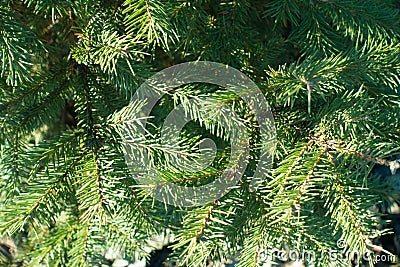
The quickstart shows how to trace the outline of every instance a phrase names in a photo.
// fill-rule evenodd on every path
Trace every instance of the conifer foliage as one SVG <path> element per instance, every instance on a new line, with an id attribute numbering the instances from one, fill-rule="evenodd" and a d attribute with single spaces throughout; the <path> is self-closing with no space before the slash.
<path id="1" fill-rule="evenodd" d="M 396 159 L 400 152 L 400 80 L 399 5 L 397 0 L 137 0 L 79 0 L 75 1 L 23 0 L 1 0 L 0 5 L 0 186 L 0 266 L 108 266 L 106 254 L 111 250 L 131 261 L 149 257 L 148 241 L 167 231 L 175 235 L 170 258 L 181 266 L 206 266 L 213 261 L 215 266 L 235 257 L 238 266 L 260 266 L 270 251 L 285 248 L 316 252 L 315 266 L 348 266 L 351 262 L 362 262 L 362 257 L 339 258 L 347 252 L 376 253 L 383 250 L 373 240 L 383 234 L 380 212 L 391 202 L 399 201 L 399 181 L 392 179 L 400 165 Z M 231 106 L 244 123 L 252 139 L 248 165 L 244 176 L 224 197 L 202 206 L 185 208 L 168 205 L 150 197 L 151 186 L 138 185 L 127 166 L 118 132 L 119 119 L 126 111 L 135 114 L 135 106 L 124 109 L 139 86 L 154 73 L 175 64 L 198 60 L 213 61 L 229 65 L 246 74 L 259 86 L 270 106 L 274 117 L 277 136 L 273 165 L 256 191 L 250 190 L 249 185 L 260 157 L 259 134 L 253 115 L 239 98 L 220 88 L 206 84 L 187 85 L 168 92 L 153 109 L 144 136 L 137 140 L 137 146 L 143 148 L 153 158 L 160 176 L 169 181 L 188 186 L 207 184 L 223 172 L 229 159 L 229 133 L 211 125 L 206 117 L 198 116 L 181 131 L 180 140 L 167 147 L 160 144 L 160 130 L 167 115 L 180 103 L 187 113 L 194 112 L 189 99 L 209 99 Z M 174 168 L 172 163 L 181 151 L 196 157 L 196 148 L 202 138 L 212 138 L 217 145 L 217 154 L 209 167 L 199 172 Z M 376 166 L 385 166 L 391 171 L 386 178 L 373 171 Z M 333 259 L 326 251 L 340 251 Z M 141 153 L 134 153 L 138 162 L 142 162 Z"/>

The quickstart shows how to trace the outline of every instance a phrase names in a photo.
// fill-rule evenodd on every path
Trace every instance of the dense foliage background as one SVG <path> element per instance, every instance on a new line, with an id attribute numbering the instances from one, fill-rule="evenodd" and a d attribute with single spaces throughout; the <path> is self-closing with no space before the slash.
<path id="1" fill-rule="evenodd" d="M 330 250 L 368 252 L 380 255 L 390 252 L 399 255 L 399 229 L 392 228 L 392 247 L 382 250 L 383 231 L 390 228 L 384 220 L 396 218 L 395 214 L 383 217 L 380 213 L 396 213 L 392 207 L 399 199 L 398 162 L 396 158 L 400 153 L 400 86 L 399 2 L 395 0 L 240 0 L 234 1 L 200 0 L 196 1 L 148 0 L 1 1 L 0 12 L 1 83 L 0 88 L 0 260 L 3 266 L 104 266 L 111 265 L 110 253 L 132 261 L 150 256 L 147 241 L 167 231 L 175 236 L 170 261 L 186 266 L 222 265 L 225 260 L 236 258 L 238 266 L 258 266 L 270 248 L 315 251 L 319 257 L 314 266 L 348 266 L 350 261 L 330 258 L 325 252 Z M 149 197 L 149 188 L 138 187 L 127 168 L 116 129 L 121 111 L 140 84 L 154 73 L 169 66 L 193 60 L 215 61 L 237 68 L 257 83 L 271 106 L 277 130 L 277 143 L 273 168 L 257 191 L 249 191 L 249 183 L 259 156 L 257 127 L 252 115 L 237 97 L 219 88 L 203 84 L 188 86 L 169 92 L 153 110 L 149 134 L 137 142 L 158 159 L 160 175 L 172 181 L 190 185 L 203 184 L 219 176 L 229 156 L 229 133 L 205 127 L 206 119 L 200 116 L 183 130 L 182 137 L 189 152 L 204 137 L 212 137 L 218 144 L 217 157 L 208 169 L 196 174 L 174 168 L 164 159 L 176 156 L 174 149 L 168 150 L 159 145 L 159 128 L 167 114 L 177 105 L 197 96 L 220 101 L 235 108 L 253 137 L 250 162 L 244 177 L 226 196 L 207 205 L 193 208 L 180 208 L 166 205 Z M 351 259 L 354 264 L 363 260 L 359 257 Z"/>

